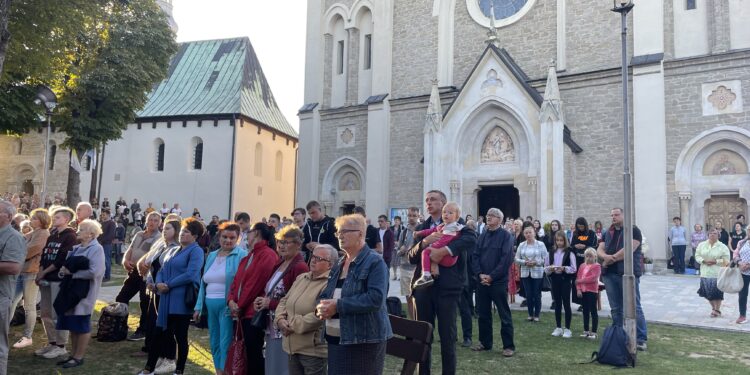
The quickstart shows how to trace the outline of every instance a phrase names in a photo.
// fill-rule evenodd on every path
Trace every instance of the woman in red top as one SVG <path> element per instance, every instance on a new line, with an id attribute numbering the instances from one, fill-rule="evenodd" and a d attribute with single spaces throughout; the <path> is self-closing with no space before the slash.
<path id="1" fill-rule="evenodd" d="M 273 231 L 267 224 L 256 223 L 252 228 L 247 237 L 249 253 L 240 263 L 234 280 L 231 285 L 227 301 L 233 317 L 239 318 L 243 331 L 247 360 L 247 373 L 265 375 L 263 354 L 264 336 L 264 330 L 251 326 L 251 320 L 255 313 L 254 303 L 257 298 L 266 296 L 264 290 L 270 278 L 279 259 L 278 255 L 269 245 L 273 238 Z"/>

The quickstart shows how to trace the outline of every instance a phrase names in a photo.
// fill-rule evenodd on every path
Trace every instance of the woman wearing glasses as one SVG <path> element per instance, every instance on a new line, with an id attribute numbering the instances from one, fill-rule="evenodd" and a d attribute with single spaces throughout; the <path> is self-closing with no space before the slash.
<path id="1" fill-rule="evenodd" d="M 276 325 L 283 335 L 282 343 L 283 349 L 288 355 L 288 367 L 290 375 L 319 375 L 326 374 L 327 363 L 327 346 L 322 339 L 323 329 L 323 322 L 315 316 L 315 308 L 318 296 L 326 285 L 332 265 L 338 263 L 338 253 L 334 247 L 324 244 L 314 248 L 310 261 L 310 271 L 297 277 L 288 293 L 279 302 L 276 312 L 275 321 Z"/>
<path id="2" fill-rule="evenodd" d="M 299 275 L 309 271 L 300 252 L 304 237 L 303 233 L 297 226 L 286 226 L 276 235 L 277 243 L 277 251 L 281 259 L 276 265 L 272 275 L 266 284 L 264 291 L 264 296 L 255 298 L 254 305 L 256 312 L 267 308 L 272 312 L 276 310 L 279 302 L 285 295 Z M 288 357 L 282 348 L 282 332 L 274 323 L 274 317 L 272 313 L 267 323 L 266 336 L 265 369 L 267 373 L 281 375 L 288 374 Z"/>
<path id="3" fill-rule="evenodd" d="M 386 301 L 389 278 L 388 269 L 382 258 L 365 244 L 365 232 L 367 225 L 363 216 L 355 214 L 339 217 L 336 221 L 337 235 L 340 247 L 346 255 L 333 266 L 326 287 L 320 296 L 320 303 L 316 306 L 318 318 L 325 320 L 325 337 L 328 343 L 328 366 L 330 374 L 382 374 L 385 356 L 386 341 L 393 336 L 386 308 Z"/>

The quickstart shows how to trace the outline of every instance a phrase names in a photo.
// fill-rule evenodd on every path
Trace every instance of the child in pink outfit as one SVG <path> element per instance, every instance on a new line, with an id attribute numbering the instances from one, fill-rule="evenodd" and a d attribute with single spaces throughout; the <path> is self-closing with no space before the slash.
<path id="1" fill-rule="evenodd" d="M 415 281 L 414 288 L 417 289 L 431 285 L 434 281 L 432 274 L 432 268 L 433 264 L 430 257 L 432 253 L 433 249 L 438 249 L 447 246 L 460 235 L 460 231 L 464 226 L 458 223 L 458 219 L 460 216 L 460 209 L 457 203 L 453 202 L 449 202 L 444 206 L 442 215 L 443 223 L 434 228 L 426 229 L 415 233 L 415 237 L 424 238 L 434 233 L 443 233 L 442 237 L 422 251 L 422 276 Z M 451 267 L 455 265 L 459 257 L 450 255 L 442 257 L 438 264 L 444 267 Z M 434 269 L 437 270 L 437 265 Z"/>
<path id="2" fill-rule="evenodd" d="M 597 253 L 593 248 L 589 248 L 584 252 L 585 262 L 579 267 L 575 284 L 578 297 L 582 299 L 584 327 L 584 331 L 581 337 L 592 339 L 597 339 L 598 314 L 597 301 L 599 290 L 599 280 L 601 273 L 601 267 L 597 260 Z M 589 317 L 592 324 L 589 331 Z"/>

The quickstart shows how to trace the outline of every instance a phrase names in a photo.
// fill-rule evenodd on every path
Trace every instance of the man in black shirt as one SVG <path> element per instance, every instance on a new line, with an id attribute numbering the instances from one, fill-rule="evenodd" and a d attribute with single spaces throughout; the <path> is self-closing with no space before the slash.
<path id="1" fill-rule="evenodd" d="M 624 327 L 623 314 L 623 287 L 624 259 L 623 222 L 624 216 L 622 208 L 615 208 L 611 210 L 612 224 L 608 230 L 602 233 L 603 241 L 599 243 L 597 252 L 599 259 L 602 263 L 602 279 L 606 289 L 614 325 Z M 641 249 L 642 233 L 634 224 L 632 229 L 633 263 L 633 271 L 635 278 L 636 322 L 636 338 L 638 350 L 646 350 L 647 332 L 647 326 L 640 300 L 639 281 L 642 274 L 641 263 L 643 257 Z"/>
<path id="2" fill-rule="evenodd" d="M 336 236 L 335 219 L 323 214 L 322 209 L 319 202 L 315 201 L 310 201 L 306 207 L 309 214 L 309 218 L 302 229 L 304 236 L 304 240 L 302 250 L 303 255 L 306 261 L 309 261 L 310 255 L 318 244 L 328 244 L 339 250 L 339 245 Z"/>
<path id="3" fill-rule="evenodd" d="M 368 222 L 365 237 L 365 241 L 368 247 L 372 249 L 382 256 L 383 254 L 383 249 L 378 229 L 376 228 Z M 353 214 L 359 214 L 367 219 L 365 211 L 363 207 L 358 206 L 353 209 Z"/>

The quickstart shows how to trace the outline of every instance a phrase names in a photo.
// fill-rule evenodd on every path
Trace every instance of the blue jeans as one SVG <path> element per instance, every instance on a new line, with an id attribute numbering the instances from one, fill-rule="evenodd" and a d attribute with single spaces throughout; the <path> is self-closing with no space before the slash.
<path id="1" fill-rule="evenodd" d="M 528 315 L 531 317 L 539 317 L 541 309 L 541 291 L 543 279 L 541 278 L 536 279 L 529 276 L 521 279 L 523 285 L 525 296 L 527 303 Z"/>
<path id="2" fill-rule="evenodd" d="M 220 299 L 206 298 L 205 303 L 208 314 L 207 320 L 208 324 L 210 340 L 210 347 L 212 354 L 215 369 L 219 370 L 223 370 L 225 366 L 226 356 L 233 338 L 233 328 L 234 323 L 231 317 L 227 313 L 227 303 L 225 299 Z"/>
<path id="3" fill-rule="evenodd" d="M 112 255 L 113 244 L 109 244 L 107 245 L 102 245 L 105 257 L 105 270 L 104 279 L 110 279 L 111 277 Z"/>
<path id="4" fill-rule="evenodd" d="M 624 327 L 623 316 L 623 276 L 615 273 L 607 273 L 601 276 L 604 282 L 612 316 L 613 324 Z M 636 319 L 636 339 L 638 344 L 647 342 L 647 325 L 643 311 L 641 306 L 639 284 L 640 278 L 636 276 L 635 281 Z"/>
<path id="5" fill-rule="evenodd" d="M 686 245 L 672 245 L 672 249 L 674 261 L 674 268 L 673 270 L 675 274 L 685 274 L 685 259 Z"/>

